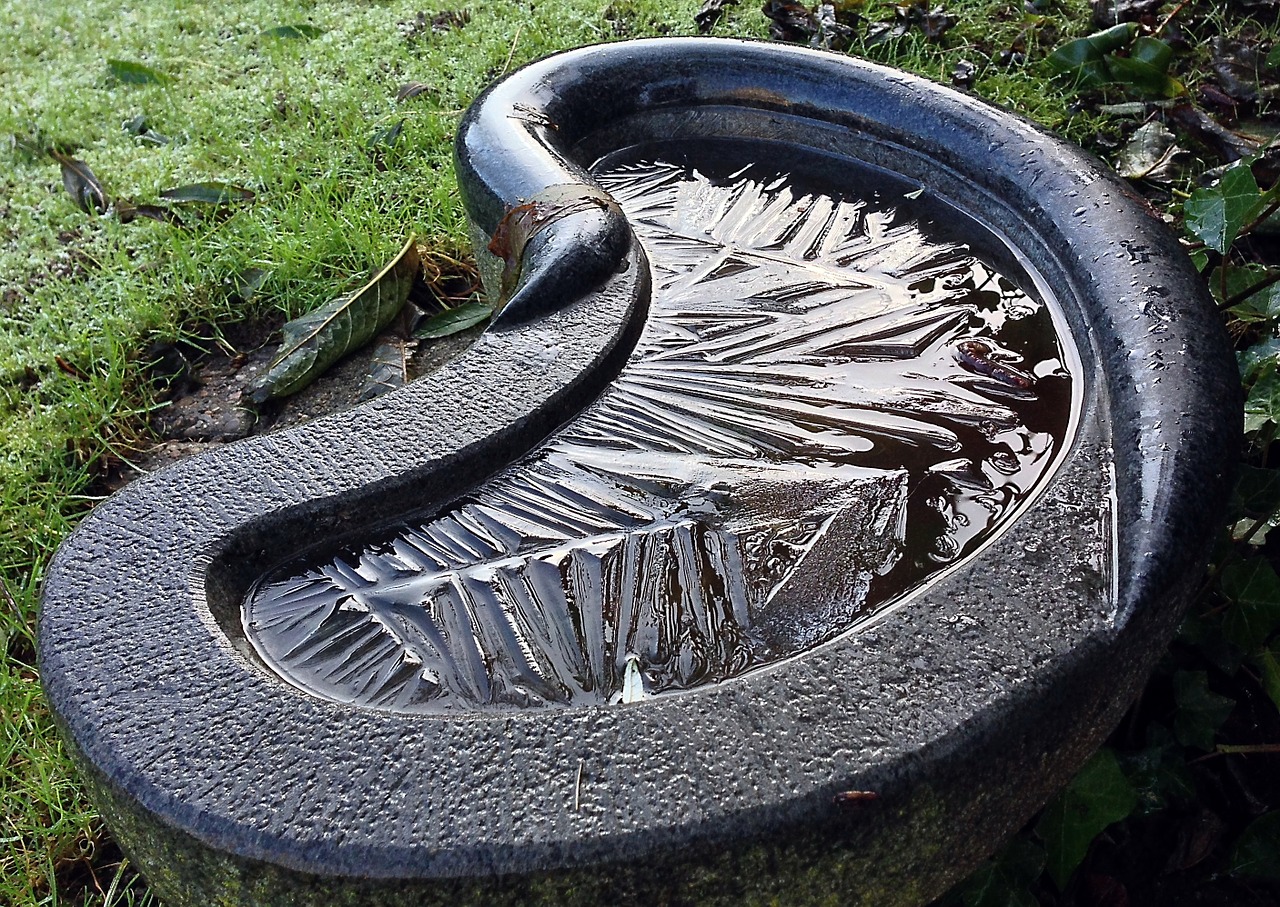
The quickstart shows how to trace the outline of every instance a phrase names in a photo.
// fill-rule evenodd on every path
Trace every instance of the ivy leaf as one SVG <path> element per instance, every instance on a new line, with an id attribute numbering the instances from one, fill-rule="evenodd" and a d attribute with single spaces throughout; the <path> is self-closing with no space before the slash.
<path id="1" fill-rule="evenodd" d="M 1225 254 L 1243 227 L 1260 213 L 1265 203 L 1250 167 L 1242 162 L 1226 171 L 1216 186 L 1196 189 L 1184 205 L 1187 229 L 1208 246 L 1221 254 Z"/>
<path id="2" fill-rule="evenodd" d="M 1237 358 L 1240 369 L 1241 379 L 1246 383 L 1256 381 L 1266 370 L 1276 368 L 1280 363 L 1280 338 L 1272 337 L 1252 345 L 1237 353 Z"/>
<path id="3" fill-rule="evenodd" d="M 1232 603 L 1225 616 L 1223 625 L 1224 637 L 1247 652 L 1257 651 L 1280 626 L 1280 579 L 1269 561 L 1262 557 L 1252 557 L 1240 563 L 1232 564 L 1223 569 L 1220 580 L 1222 591 Z"/>
<path id="4" fill-rule="evenodd" d="M 1194 803 L 1196 796 L 1195 786 L 1181 752 L 1169 730 L 1154 723 L 1148 730 L 1145 748 L 1124 756 L 1124 772 L 1137 792 L 1138 802 L 1135 813 L 1142 816 L 1154 815 L 1168 808 L 1171 803 L 1179 805 Z"/>
<path id="5" fill-rule="evenodd" d="M 1129 816 L 1137 806 L 1138 800 L 1136 792 L 1121 770 L 1113 751 L 1105 748 L 1097 753 L 1046 809 L 1036 827 L 1037 834 L 1046 842 L 1047 870 L 1059 890 L 1064 890 L 1072 873 L 1084 858 L 1093 839 L 1110 825 Z"/>
<path id="6" fill-rule="evenodd" d="M 427 319 L 413 331 L 413 337 L 425 339 L 438 339 L 458 333 L 491 319 L 494 310 L 491 306 L 477 302 L 469 302 L 440 312 Z"/>
<path id="7" fill-rule="evenodd" d="M 216 181 L 208 181 L 173 188 L 160 192 L 161 197 L 175 203 L 192 203 L 212 205 L 224 205 L 236 202 L 251 202 L 257 197 L 253 191 L 243 187 Z"/>
<path id="8" fill-rule="evenodd" d="M 52 149 L 49 154 L 60 164 L 64 188 L 82 211 L 91 214 L 98 214 L 106 212 L 110 206 L 110 201 L 101 183 L 88 165 L 81 161 Z"/>
<path id="9" fill-rule="evenodd" d="M 1247 826 L 1237 842 L 1232 854 L 1229 872 L 1234 875 L 1266 879 L 1280 879 L 1280 859 L 1276 859 L 1280 851 L 1280 811 L 1273 811 L 1264 814 Z"/>
<path id="10" fill-rule="evenodd" d="M 1178 636 L 1179 641 L 1196 649 L 1201 657 L 1225 674 L 1232 675 L 1239 669 L 1244 657 L 1239 649 L 1227 641 L 1223 636 L 1222 621 L 1214 616 L 1198 614 L 1190 614 L 1183 622 L 1179 629 Z"/>
<path id="11" fill-rule="evenodd" d="M 958 894 L 963 907 L 1038 907 L 1038 901 L 1028 890 L 1044 869 L 1046 857 L 1043 848 L 1023 838 L 1015 838 L 996 858 L 973 873 L 959 888 Z"/>
<path id="12" fill-rule="evenodd" d="M 1280 654 L 1274 649 L 1265 649 L 1256 657 L 1255 662 L 1261 675 L 1262 685 L 1268 696 L 1280 710 Z"/>
<path id="13" fill-rule="evenodd" d="M 1235 706 L 1234 700 L 1209 691 L 1207 671 L 1181 671 L 1172 675 L 1176 708 L 1174 720 L 1174 732 L 1179 742 L 1184 745 L 1207 751 L 1212 749 L 1216 732 L 1225 721 Z"/>
<path id="14" fill-rule="evenodd" d="M 1269 423 L 1273 423 L 1280 419 L 1280 374 L 1278 374 L 1275 361 L 1271 360 L 1263 365 L 1260 375 L 1249 389 L 1245 404 L 1245 432 L 1255 432 Z"/>
<path id="15" fill-rule="evenodd" d="M 1280 470 L 1257 467 L 1242 463 L 1233 496 L 1230 511 L 1234 519 L 1259 519 L 1273 515 L 1280 511 Z"/>
<path id="16" fill-rule="evenodd" d="M 109 79 L 119 83 L 135 85 L 152 84 L 164 85 L 173 82 L 172 77 L 164 73 L 140 63 L 115 59 L 107 59 Z"/>
<path id="17" fill-rule="evenodd" d="M 404 247 L 390 263 L 361 288 L 285 325 L 281 348 L 266 370 L 254 380 L 246 391 L 246 397 L 255 404 L 294 393 L 306 386 L 342 357 L 366 343 L 391 322 L 402 308 L 421 269 L 415 238 L 411 235 Z"/>
<path id="18" fill-rule="evenodd" d="M 326 30 L 313 25 L 303 23 L 301 24 L 288 24 L 267 29 L 262 32 L 263 36 L 287 40 L 294 39 L 311 39 L 321 36 Z"/>

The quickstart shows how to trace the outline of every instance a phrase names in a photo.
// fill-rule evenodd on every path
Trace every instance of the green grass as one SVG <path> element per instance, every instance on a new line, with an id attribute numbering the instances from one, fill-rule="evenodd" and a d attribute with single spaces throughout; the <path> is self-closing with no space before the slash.
<path id="1" fill-rule="evenodd" d="M 0 620 L 3 757 L 0 761 L 0 903 L 21 907 L 74 903 L 114 905 L 150 903 L 145 887 L 122 866 L 72 771 L 39 692 L 32 626 L 42 572 L 56 546 L 94 501 L 94 477 L 107 458 L 126 458 L 145 441 L 145 415 L 153 404 L 144 376 L 145 350 L 203 324 L 221 325 L 274 312 L 296 315 L 327 300 L 352 278 L 383 263 L 412 231 L 430 246 L 455 252 L 465 245 L 464 219 L 452 175 L 451 138 L 461 112 L 486 84 L 515 66 L 562 48 L 623 37 L 692 33 L 697 2 L 565 0 L 472 3 L 470 24 L 442 33 L 414 30 L 419 0 L 207 3 L 188 0 L 54 0 L 0 0 L 0 81 L 6 88 L 0 110 L 0 476 L 0 573 L 7 591 Z M 960 23 L 937 45 L 913 33 L 866 54 L 943 81 L 961 58 L 979 65 L 976 92 L 1075 136 L 1089 128 L 1033 69 L 1001 69 L 991 58 L 1023 36 L 1027 56 L 1036 57 L 1054 20 L 1034 26 L 1017 0 L 974 0 L 949 7 Z M 250 187 L 257 199 L 217 214 L 184 212 L 185 226 L 85 214 L 63 190 L 57 163 L 24 147 L 42 136 L 90 165 L 113 198 L 151 204 L 165 188 L 213 179 Z M 715 33 L 763 37 L 768 27 L 753 1 L 730 11 Z M 112 59 L 142 63 L 171 77 L 165 84 L 116 84 L 107 73 Z M 229 288 L 250 267 L 270 272 L 251 304 L 236 301 Z M 121 126 L 139 115 L 170 144 L 142 143 Z M 303 23 L 324 30 L 309 40 L 268 37 L 265 29 Z M 394 147 L 374 155 L 369 140 L 403 119 L 403 133 Z M 424 81 L 431 90 L 404 102 L 394 100 L 398 85 Z M 1069 0 L 1059 21 L 1085 22 L 1084 0 Z M 892 15 L 884 3 L 868 16 Z"/>

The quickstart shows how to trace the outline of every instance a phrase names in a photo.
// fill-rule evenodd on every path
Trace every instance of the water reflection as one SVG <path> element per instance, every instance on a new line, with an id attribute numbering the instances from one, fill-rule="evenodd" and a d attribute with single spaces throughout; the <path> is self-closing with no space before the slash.
<path id="1" fill-rule="evenodd" d="M 847 197 L 758 167 L 730 168 L 731 155 L 671 163 L 637 152 L 610 163 L 597 175 L 628 213 L 652 261 L 655 295 L 650 320 L 631 361 L 608 392 L 549 441 L 448 509 L 362 545 L 296 562 L 265 577 L 244 603 L 247 636 L 263 660 L 289 682 L 326 698 L 400 712 L 602 703 L 681 690 L 723 680 L 830 639 L 977 547 L 1043 477 L 1068 430 L 1071 381 L 1049 311 L 959 244 L 932 239 L 912 215 L 910 198 Z"/>

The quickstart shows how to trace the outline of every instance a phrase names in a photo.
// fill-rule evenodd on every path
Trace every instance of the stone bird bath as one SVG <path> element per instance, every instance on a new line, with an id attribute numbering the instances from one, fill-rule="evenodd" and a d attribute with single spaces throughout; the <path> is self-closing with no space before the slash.
<path id="1" fill-rule="evenodd" d="M 466 114 L 457 139 L 458 176 L 492 291 L 507 304 L 477 345 L 438 373 L 352 411 L 202 455 L 140 480 L 100 506 L 61 548 L 48 574 L 39 626 L 42 678 L 59 723 L 114 834 L 168 904 L 924 904 L 962 876 L 1046 801 L 1117 722 L 1175 628 L 1222 508 L 1240 431 L 1234 361 L 1208 298 L 1168 229 L 1106 168 L 1037 128 L 951 90 L 853 59 L 786 47 L 721 40 L 664 39 L 585 48 L 532 64 L 493 87 Z"/>

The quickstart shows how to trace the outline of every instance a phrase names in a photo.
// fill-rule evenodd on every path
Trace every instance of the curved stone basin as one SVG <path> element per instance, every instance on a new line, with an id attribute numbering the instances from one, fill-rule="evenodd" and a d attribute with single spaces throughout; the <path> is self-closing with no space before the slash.
<path id="1" fill-rule="evenodd" d="M 533 64 L 486 92 L 458 134 L 459 177 L 480 248 L 494 237 L 487 277 L 510 301 L 477 346 L 438 374 L 351 412 L 202 456 L 140 481 L 97 509 L 56 556 L 40 623 L 42 674 L 51 703 L 112 828 L 161 895 L 174 904 L 756 902 L 922 904 L 964 873 L 1046 800 L 1118 719 L 1174 628 L 1220 512 L 1239 436 L 1235 363 L 1198 279 L 1164 226 L 1099 164 L 1027 124 L 947 89 L 844 57 L 740 41 L 661 39 L 583 49 Z"/>

